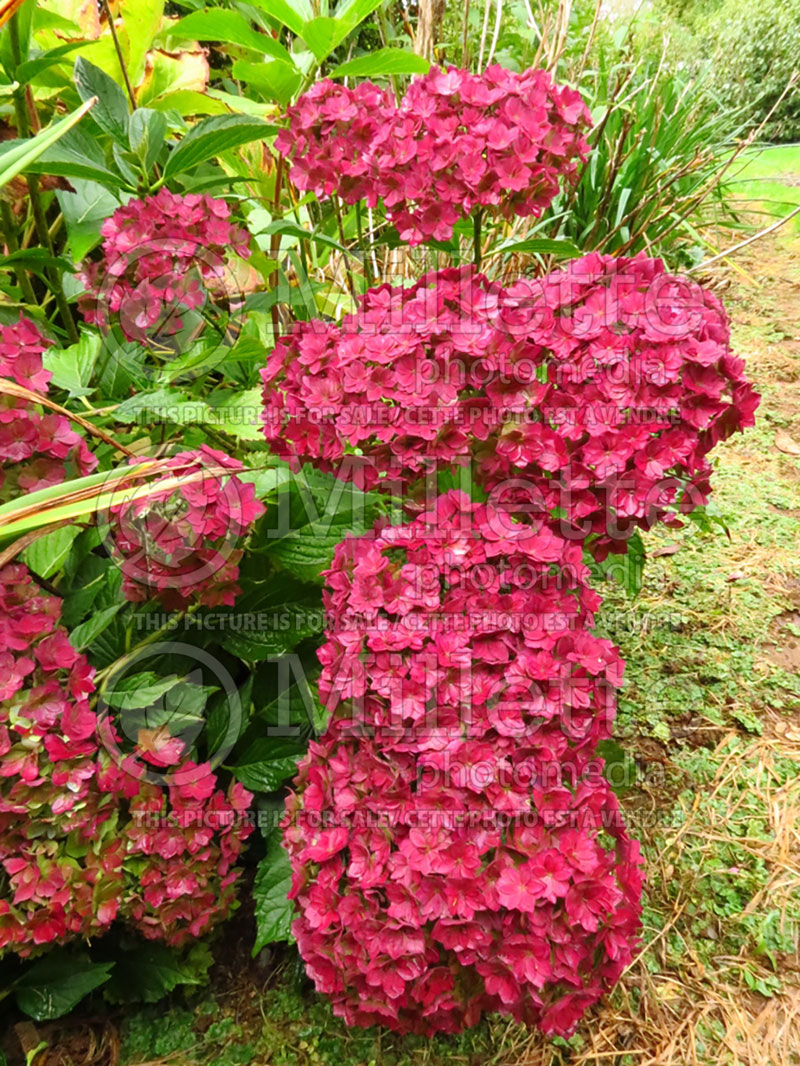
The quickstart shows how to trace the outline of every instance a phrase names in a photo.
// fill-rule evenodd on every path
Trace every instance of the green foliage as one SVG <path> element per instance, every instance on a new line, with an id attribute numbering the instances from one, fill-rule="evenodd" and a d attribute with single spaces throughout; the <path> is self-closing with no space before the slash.
<path id="1" fill-rule="evenodd" d="M 783 0 L 780 4 L 766 0 L 726 0 L 717 10 L 698 23 L 698 32 L 705 45 L 713 49 L 713 65 L 715 81 L 724 100 L 731 106 L 745 106 L 751 110 L 754 125 L 766 121 L 761 137 L 768 141 L 794 141 L 800 139 L 800 96 L 796 83 L 787 90 L 791 78 L 796 76 L 800 51 L 800 0 Z"/>

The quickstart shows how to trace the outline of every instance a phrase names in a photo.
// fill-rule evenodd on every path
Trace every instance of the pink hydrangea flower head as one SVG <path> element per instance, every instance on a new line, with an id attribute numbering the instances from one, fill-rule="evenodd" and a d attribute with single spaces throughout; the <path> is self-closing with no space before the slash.
<path id="1" fill-rule="evenodd" d="M 292 160 L 291 178 L 299 188 L 312 190 L 321 197 L 335 192 L 349 204 L 364 199 L 373 208 L 381 198 L 389 218 L 412 246 L 424 240 L 449 240 L 456 222 L 478 208 L 510 217 L 540 215 L 557 194 L 560 180 L 572 180 L 589 150 L 584 135 L 591 116 L 577 91 L 555 85 L 547 72 L 538 69 L 516 73 L 495 65 L 478 75 L 451 67 L 446 72 L 436 67 L 414 79 L 399 106 L 389 94 L 364 81 L 353 90 L 326 80 L 316 85 L 288 110 L 289 126 L 276 140 L 277 149 Z"/>
<path id="2" fill-rule="evenodd" d="M 181 452 L 170 458 L 150 490 L 143 495 L 140 483 L 118 495 L 104 517 L 106 544 L 123 571 L 123 594 L 134 603 L 156 597 L 169 609 L 180 610 L 194 602 L 210 606 L 232 604 L 238 592 L 238 563 L 242 554 L 241 543 L 254 521 L 264 513 L 264 507 L 255 497 L 254 486 L 235 476 L 243 470 L 241 462 L 204 444 L 199 450 Z"/>
<path id="3" fill-rule="evenodd" d="M 231 222 L 229 206 L 224 201 L 201 194 L 177 195 L 162 187 L 154 196 L 132 200 L 117 210 L 103 225 L 102 260 L 85 264 L 81 278 L 88 292 L 79 302 L 86 321 L 106 331 L 117 322 L 125 338 L 147 344 L 155 337 L 163 340 L 183 329 L 183 313 L 205 305 L 209 292 L 231 288 L 228 260 L 233 252 L 243 258 L 249 257 L 249 233 Z"/>
<path id="4" fill-rule="evenodd" d="M 95 716 L 89 705 L 93 673 L 86 659 L 73 649 L 59 624 L 60 600 L 39 590 L 23 565 L 9 565 L 0 570 L 0 793 L 0 863 L 8 881 L 0 899 L 0 955 L 8 951 L 25 957 L 45 945 L 104 932 L 114 917 L 122 888 L 122 850 L 114 829 L 117 803 L 96 788 L 96 759 Z"/>
<path id="5" fill-rule="evenodd" d="M 661 261 L 643 256 L 620 258 L 592 254 L 540 279 L 523 279 L 502 293 L 500 317 L 511 335 L 526 343 L 524 373 L 511 372 L 511 384 L 500 391 L 487 389 L 497 428 L 475 452 L 482 479 L 488 489 L 505 485 L 510 478 L 524 479 L 531 490 L 520 489 L 520 500 L 537 500 L 546 512 L 560 507 L 572 535 L 584 538 L 597 558 L 623 550 L 634 528 L 647 529 L 660 520 L 670 522 L 708 501 L 710 468 L 707 456 L 717 443 L 753 423 L 759 397 L 745 376 L 744 362 L 731 353 L 728 321 L 718 297 L 694 282 L 667 273 Z M 532 404 L 526 380 L 531 358 L 544 387 Z"/>
<path id="6" fill-rule="evenodd" d="M 585 1012 L 613 985 L 637 949 L 641 887 L 639 847 L 627 837 L 616 799 L 604 781 L 549 777 L 546 788 L 534 773 L 514 809 L 498 809 L 492 792 L 430 782 L 420 751 L 391 752 L 375 741 L 329 734 L 313 744 L 300 769 L 287 809 L 284 838 L 293 866 L 292 895 L 299 912 L 292 929 L 310 977 L 349 1025 L 384 1025 L 399 1032 L 456 1032 L 477 1022 L 484 1012 L 497 1011 L 556 1035 L 569 1037 Z M 520 770 L 527 753 L 523 751 L 509 771 Z"/>
<path id="7" fill-rule="evenodd" d="M 27 400 L 9 396 L 0 396 L 0 502 L 57 484 L 71 477 L 77 477 L 93 472 L 98 462 L 65 416 L 52 413 Z M 51 374 L 44 369 L 42 355 L 49 345 L 34 322 L 20 315 L 19 322 L 9 325 L 0 325 L 0 377 L 5 377 L 30 390 L 46 395 Z"/>

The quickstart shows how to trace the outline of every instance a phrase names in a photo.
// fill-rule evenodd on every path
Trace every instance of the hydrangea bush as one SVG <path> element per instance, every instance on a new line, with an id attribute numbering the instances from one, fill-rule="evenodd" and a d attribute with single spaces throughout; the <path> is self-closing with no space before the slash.
<path id="1" fill-rule="evenodd" d="M 752 423 L 757 399 L 730 347 L 727 317 L 714 294 L 669 273 L 659 258 L 591 255 L 514 280 L 515 252 L 541 251 L 532 225 L 578 177 L 588 155 L 589 111 L 578 93 L 541 71 L 431 69 L 398 93 L 376 85 L 297 76 L 309 89 L 291 102 L 271 150 L 261 102 L 247 114 L 212 114 L 185 133 L 163 99 L 131 112 L 116 79 L 80 57 L 69 93 L 93 102 L 97 152 L 50 153 L 55 175 L 97 187 L 58 188 L 58 220 L 36 210 L 7 265 L 28 303 L 44 290 L 54 345 L 25 314 L 0 327 L 0 952 L 26 959 L 58 944 L 89 943 L 116 924 L 175 957 L 234 911 L 257 790 L 259 813 L 283 809 L 286 783 L 297 773 L 281 827 L 254 848 L 257 945 L 294 934 L 309 975 L 349 1024 L 382 1024 L 402 1032 L 458 1031 L 492 1010 L 564 1037 L 612 986 L 637 952 L 642 886 L 641 856 L 605 779 L 597 745 L 610 737 L 624 667 L 617 648 L 593 632 L 600 601 L 587 564 L 625 550 L 632 531 L 674 521 L 707 501 L 714 445 Z M 309 663 L 316 651 L 322 670 L 310 695 L 304 677 L 285 689 L 281 667 Z M 83 263 L 66 289 L 54 284 L 54 245 Z M 34 289 L 25 264 L 34 228 L 46 251 Z M 380 284 L 379 255 L 387 276 L 393 257 L 403 283 Z M 321 600 L 324 626 L 302 616 Z"/>

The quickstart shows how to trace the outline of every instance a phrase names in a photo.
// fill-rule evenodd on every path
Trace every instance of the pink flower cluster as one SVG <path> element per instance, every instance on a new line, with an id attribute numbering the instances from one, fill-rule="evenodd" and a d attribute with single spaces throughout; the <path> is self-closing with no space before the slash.
<path id="1" fill-rule="evenodd" d="M 237 594 L 238 562 L 243 554 L 240 545 L 253 522 L 264 513 L 264 506 L 256 499 L 253 485 L 242 481 L 235 475 L 243 470 L 241 462 L 204 444 L 199 450 L 181 452 L 169 459 L 164 472 L 144 495 L 140 482 L 120 494 L 123 498 L 112 502 L 104 519 L 106 544 L 123 572 L 123 595 L 134 603 L 156 597 L 167 609 L 180 610 L 195 602 L 209 606 L 232 605 Z"/>
<path id="2" fill-rule="evenodd" d="M 237 783 L 224 795 L 209 768 L 178 759 L 165 790 L 142 780 L 141 762 L 117 767 L 99 749 L 96 717 L 87 700 L 94 689 L 92 670 L 84 656 L 74 650 L 60 622 L 60 599 L 40 592 L 23 565 L 10 565 L 0 570 L 0 862 L 6 883 L 0 892 L 0 951 L 26 956 L 44 946 L 105 932 L 118 915 L 147 935 L 178 944 L 227 916 L 234 902 L 235 861 L 251 828 L 238 817 L 251 798 Z"/>
<path id="3" fill-rule="evenodd" d="M 168 776 L 165 788 L 143 780 L 138 769 L 108 765 L 100 775 L 101 786 L 129 797 L 129 818 L 124 827 L 125 863 L 125 895 L 120 907 L 123 919 L 148 939 L 158 939 L 177 947 L 204 934 L 230 914 L 236 905 L 235 884 L 241 871 L 234 866 L 253 827 L 242 818 L 253 796 L 237 782 L 232 782 L 226 793 L 218 785 L 217 777 L 207 764 L 201 766 L 183 758 Z"/>
<path id="4" fill-rule="evenodd" d="M 85 264 L 81 278 L 88 292 L 79 302 L 86 321 L 105 330 L 118 321 L 125 338 L 146 344 L 155 335 L 167 337 L 183 329 L 182 313 L 205 305 L 209 291 L 227 286 L 227 261 L 233 252 L 245 259 L 249 254 L 249 233 L 230 221 L 230 208 L 225 201 L 199 194 L 177 195 L 163 187 L 153 196 L 131 201 L 116 210 L 103 224 L 102 260 Z"/>
<path id="5" fill-rule="evenodd" d="M 365 81 L 352 89 L 325 80 L 314 85 L 288 112 L 290 126 L 279 134 L 275 147 L 292 160 L 291 178 L 297 186 L 322 196 L 337 192 L 348 204 L 363 199 L 373 207 L 382 199 L 389 219 L 396 225 L 401 237 L 413 245 L 429 239 L 449 240 L 456 222 L 477 208 L 496 211 L 505 217 L 539 215 L 557 195 L 560 179 L 572 179 L 589 149 L 583 133 L 590 123 L 590 114 L 577 91 L 554 85 L 547 71 L 529 70 L 519 74 L 494 64 L 479 76 L 451 67 L 446 71 L 436 68 L 413 80 L 399 107 L 390 95 Z"/>
<path id="6" fill-rule="evenodd" d="M 333 621 L 320 657 L 324 666 L 319 691 L 334 712 L 329 730 L 301 764 L 283 835 L 293 863 L 292 896 L 300 909 L 293 930 L 310 975 L 349 1024 L 382 1024 L 401 1031 L 456 1031 L 493 1009 L 565 1036 L 631 961 L 639 922 L 641 882 L 638 844 L 627 837 L 615 798 L 599 774 L 601 760 L 591 760 L 596 740 L 607 735 L 623 664 L 614 646 L 589 632 L 598 597 L 588 589 L 580 549 L 545 528 L 537 531 L 509 521 L 506 514 L 451 492 L 413 523 L 340 544 L 329 572 L 325 606 Z"/>
<path id="7" fill-rule="evenodd" d="M 92 473 L 98 461 L 89 451 L 82 437 L 74 431 L 66 417 L 41 410 L 30 401 L 0 394 L 0 499 L 8 499 L 59 483 L 66 479 Z M 17 323 L 0 326 L 0 377 L 8 378 L 21 386 L 43 394 L 47 393 L 51 374 L 43 368 L 42 354 L 50 346 L 32 321 L 21 316 Z"/>
<path id="8" fill-rule="evenodd" d="M 64 630 L 59 627 L 60 600 L 39 592 L 22 565 L 12 565 L 0 570 L 0 755 L 0 862 L 9 882 L 0 902 L 0 953 L 7 948 L 25 956 L 41 944 L 102 932 L 115 917 L 122 885 L 122 848 L 110 821 L 117 804 L 95 788 L 96 759 L 95 718 L 87 699 L 93 690 L 92 671 L 85 658 L 73 649 Z"/>
<path id="9" fill-rule="evenodd" d="M 706 456 L 718 442 L 753 424 L 759 396 L 745 377 L 745 362 L 731 353 L 728 318 L 717 296 L 698 285 L 667 273 L 661 260 L 640 256 L 629 259 L 593 254 L 572 262 L 567 268 L 531 282 L 523 280 L 504 291 L 502 317 L 505 328 L 524 341 L 527 347 L 516 356 L 523 364 L 533 350 L 538 382 L 533 391 L 520 372 L 503 391 L 503 426 L 476 450 L 483 483 L 490 489 L 522 476 L 528 484 L 514 490 L 522 500 L 547 512 L 561 508 L 575 535 L 588 539 L 595 557 L 623 550 L 634 527 L 647 529 L 659 521 L 675 521 L 675 513 L 687 513 L 709 500 L 711 467 Z M 529 417 L 534 402 L 539 418 Z"/>
<path id="10" fill-rule="evenodd" d="M 301 323 L 277 344 L 263 371 L 265 435 L 279 456 L 313 463 L 373 487 L 383 478 L 408 486 L 431 468 L 475 461 L 477 478 L 489 489 L 501 490 L 508 507 L 519 501 L 547 516 L 560 507 L 568 535 L 590 541 L 597 556 L 623 548 L 634 526 L 647 528 L 676 510 L 687 512 L 708 499 L 709 452 L 718 441 L 752 423 L 758 397 L 744 376 L 744 363 L 731 354 L 726 314 L 714 294 L 666 273 L 660 260 L 589 255 L 541 279 L 525 279 L 505 289 L 466 268 L 433 272 L 408 289 L 386 285 L 367 291 L 357 311 L 338 326 L 317 321 Z"/>

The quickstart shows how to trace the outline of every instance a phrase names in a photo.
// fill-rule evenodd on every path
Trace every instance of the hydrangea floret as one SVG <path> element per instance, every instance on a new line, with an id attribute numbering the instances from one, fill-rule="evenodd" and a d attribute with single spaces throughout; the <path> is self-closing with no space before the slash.
<path id="1" fill-rule="evenodd" d="M 0 393 L 0 502 L 60 483 L 68 478 L 90 474 L 98 462 L 65 416 L 42 409 L 32 401 Z M 17 323 L 0 325 L 0 375 L 29 390 L 46 396 L 51 375 L 44 367 L 42 356 L 50 345 L 32 321 L 21 315 Z"/>

